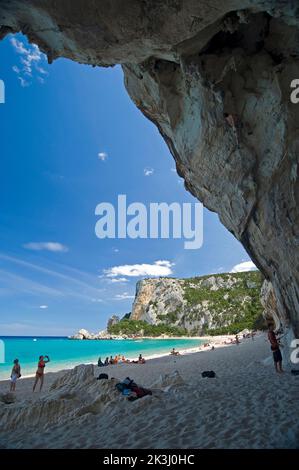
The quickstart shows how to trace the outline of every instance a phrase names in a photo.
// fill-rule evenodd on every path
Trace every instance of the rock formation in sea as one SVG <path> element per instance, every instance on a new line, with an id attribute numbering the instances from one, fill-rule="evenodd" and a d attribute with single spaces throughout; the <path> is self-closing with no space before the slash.
<path id="1" fill-rule="evenodd" d="M 47 54 L 49 62 L 59 57 L 66 57 L 81 63 L 97 66 L 122 65 L 128 92 L 137 107 L 156 125 L 175 159 L 177 171 L 185 180 L 185 187 L 209 209 L 218 213 L 221 221 L 242 244 L 267 280 L 271 281 L 277 300 L 282 309 L 281 320 L 289 319 L 297 337 L 299 333 L 299 220 L 298 211 L 299 195 L 298 136 L 299 106 L 290 101 L 292 79 L 299 79 L 299 10 L 297 2 L 281 0 L 225 0 L 218 2 L 211 0 L 129 0 L 122 2 L 115 0 L 104 0 L 100 2 L 39 0 L 2 0 L 0 7 L 0 39 L 10 33 L 23 32 Z"/>
<path id="2" fill-rule="evenodd" d="M 82 328 L 75 334 L 69 337 L 69 339 L 80 340 L 96 340 L 117 339 L 122 339 L 124 338 L 117 335 L 109 334 L 107 330 L 107 329 L 99 331 L 98 333 L 89 332 L 89 331 L 83 328 Z"/>

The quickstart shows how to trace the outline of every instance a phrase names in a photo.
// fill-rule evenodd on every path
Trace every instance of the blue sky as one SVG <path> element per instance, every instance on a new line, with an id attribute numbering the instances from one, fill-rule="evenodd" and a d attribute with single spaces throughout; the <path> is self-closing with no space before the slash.
<path id="1" fill-rule="evenodd" d="M 103 201 L 116 205 L 118 194 L 125 194 L 129 203 L 137 201 L 147 205 L 151 202 L 197 202 L 183 187 L 182 181 L 174 171 L 174 162 L 169 151 L 154 125 L 145 118 L 129 99 L 123 84 L 123 75 L 120 67 L 104 69 L 80 65 L 61 58 L 49 66 L 44 56 L 21 35 L 8 37 L 0 43 L 0 78 L 5 82 L 5 104 L 0 104 L 1 135 L 0 212 L 0 335 L 71 334 L 82 327 L 95 331 L 105 328 L 108 317 L 114 314 L 123 314 L 130 311 L 137 281 L 149 272 L 167 274 L 177 277 L 187 277 L 211 273 L 231 271 L 238 264 L 243 264 L 238 269 L 251 266 L 248 255 L 242 247 L 220 223 L 216 215 L 204 209 L 204 245 L 199 250 L 185 250 L 183 240 L 173 239 L 107 239 L 101 240 L 95 236 L 95 207 Z"/>

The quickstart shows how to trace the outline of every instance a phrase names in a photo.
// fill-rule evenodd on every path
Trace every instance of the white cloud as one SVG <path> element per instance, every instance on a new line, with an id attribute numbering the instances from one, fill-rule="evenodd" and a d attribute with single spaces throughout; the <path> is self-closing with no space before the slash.
<path id="1" fill-rule="evenodd" d="M 49 307 L 46 305 L 40 305 L 39 308 L 42 309 L 46 309 Z"/>
<path id="2" fill-rule="evenodd" d="M 120 278 L 114 277 L 116 278 L 112 278 L 108 280 L 112 283 L 121 283 L 128 282 L 128 280 L 127 279 L 123 277 L 118 277 Z"/>
<path id="3" fill-rule="evenodd" d="M 41 52 L 36 44 L 28 44 L 27 48 L 22 41 L 14 37 L 13 36 L 10 40 L 11 43 L 16 52 L 20 55 L 20 67 L 16 65 L 12 67 L 14 71 L 18 76 L 18 78 L 22 87 L 29 86 L 31 82 L 27 82 L 26 78 L 32 79 L 36 75 L 37 80 L 41 83 L 44 83 L 44 78 L 41 77 L 40 74 L 44 75 L 48 75 L 48 73 L 40 64 L 43 60 L 46 64 L 46 56 Z"/>
<path id="4" fill-rule="evenodd" d="M 40 251 L 44 250 L 54 252 L 64 252 L 68 251 L 68 247 L 60 243 L 56 242 L 29 242 L 31 243 L 24 244 L 23 247 L 30 250 L 36 251 Z"/>
<path id="5" fill-rule="evenodd" d="M 131 295 L 126 292 L 125 292 L 121 294 L 117 294 L 115 297 L 115 299 L 120 300 L 134 299 L 136 297 L 133 295 Z"/>
<path id="6" fill-rule="evenodd" d="M 44 68 L 37 65 L 36 66 L 36 70 L 40 73 L 44 75 L 48 75 L 48 73 Z"/>
<path id="7" fill-rule="evenodd" d="M 18 77 L 18 78 L 22 87 L 30 86 L 29 85 L 29 84 L 23 77 L 19 76 Z"/>
<path id="8" fill-rule="evenodd" d="M 98 158 L 102 161 L 104 161 L 108 158 L 108 154 L 105 152 L 99 152 L 98 154 Z"/>
<path id="9" fill-rule="evenodd" d="M 147 168 L 144 168 L 144 175 L 146 176 L 150 176 L 154 173 L 154 169 L 149 167 L 145 167 Z"/>
<path id="10" fill-rule="evenodd" d="M 24 44 L 20 41 L 18 40 L 14 37 L 12 37 L 10 41 L 13 46 L 15 49 L 17 53 L 22 54 L 29 54 L 29 50 L 25 48 Z"/>
<path id="11" fill-rule="evenodd" d="M 253 262 L 251 261 L 244 261 L 246 262 L 242 262 L 234 266 L 230 272 L 233 273 L 243 272 L 257 270 L 257 268 Z"/>
<path id="12" fill-rule="evenodd" d="M 120 276 L 136 277 L 143 276 L 168 276 L 172 274 L 172 267 L 174 264 L 169 261 L 165 260 L 161 260 L 154 262 L 154 264 L 147 264 L 145 263 L 141 264 L 127 265 L 115 266 L 108 269 L 104 270 L 104 274 L 108 277 L 113 278 Z"/>

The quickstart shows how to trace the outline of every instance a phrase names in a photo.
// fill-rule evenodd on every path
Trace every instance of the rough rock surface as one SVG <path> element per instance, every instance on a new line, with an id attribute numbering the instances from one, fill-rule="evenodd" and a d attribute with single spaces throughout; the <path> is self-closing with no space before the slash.
<path id="1" fill-rule="evenodd" d="M 137 283 L 136 294 L 130 318 L 132 320 L 141 320 L 156 325 L 161 323 L 172 326 L 177 326 L 196 334 L 204 334 L 211 329 L 225 327 L 244 321 L 244 317 L 251 313 L 256 317 L 263 311 L 260 302 L 260 292 L 262 280 L 260 273 L 256 272 L 235 273 L 220 274 L 187 279 L 160 278 L 156 279 L 145 279 Z"/>
<path id="2" fill-rule="evenodd" d="M 294 368 L 294 364 L 291 360 L 291 356 L 295 346 L 292 347 L 292 342 L 295 336 L 289 320 L 285 315 L 285 311 L 283 307 L 277 299 L 272 285 L 269 281 L 265 280 L 262 286 L 261 293 L 261 302 L 264 308 L 263 314 L 266 320 L 273 322 L 274 320 L 275 328 L 279 333 L 281 349 L 283 360 L 284 368 Z M 272 363 L 272 357 L 270 357 L 268 361 Z"/>
<path id="3" fill-rule="evenodd" d="M 121 63 L 124 71 L 126 87 L 132 99 L 142 112 L 155 123 L 175 158 L 178 173 L 184 178 L 186 188 L 210 209 L 218 213 L 221 221 L 241 242 L 257 266 L 272 283 L 278 301 L 284 311 L 282 319 L 289 318 L 296 334 L 299 335 L 299 229 L 298 136 L 299 106 L 290 102 L 290 81 L 299 77 L 298 53 L 299 49 L 299 8 L 297 2 L 282 0 L 145 0 L 104 0 L 100 2 L 81 0 L 27 0 L 2 0 L 0 6 L 0 38 L 7 34 L 22 31 L 47 54 L 50 62 L 58 57 L 67 57 L 81 63 L 106 66 Z"/>
<path id="4" fill-rule="evenodd" d="M 110 334 L 109 334 L 107 330 L 102 330 L 97 333 L 92 333 L 88 331 L 85 329 L 80 329 L 77 333 L 69 337 L 69 339 L 78 340 L 103 340 L 110 339 L 108 340 L 117 339 L 123 339 L 123 338 L 116 335 Z"/>

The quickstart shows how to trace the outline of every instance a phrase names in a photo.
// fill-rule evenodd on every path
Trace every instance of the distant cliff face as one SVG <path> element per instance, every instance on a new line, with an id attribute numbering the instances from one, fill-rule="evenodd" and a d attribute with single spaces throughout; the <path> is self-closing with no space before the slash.
<path id="1" fill-rule="evenodd" d="M 155 325 L 164 324 L 181 327 L 193 333 L 203 334 L 215 329 L 222 329 L 231 325 L 248 325 L 262 314 L 263 308 L 260 302 L 260 292 L 263 278 L 259 272 L 247 272 L 243 273 L 212 275 L 187 279 L 178 279 L 164 278 L 143 280 L 137 283 L 136 294 L 130 320 L 140 320 Z"/>

